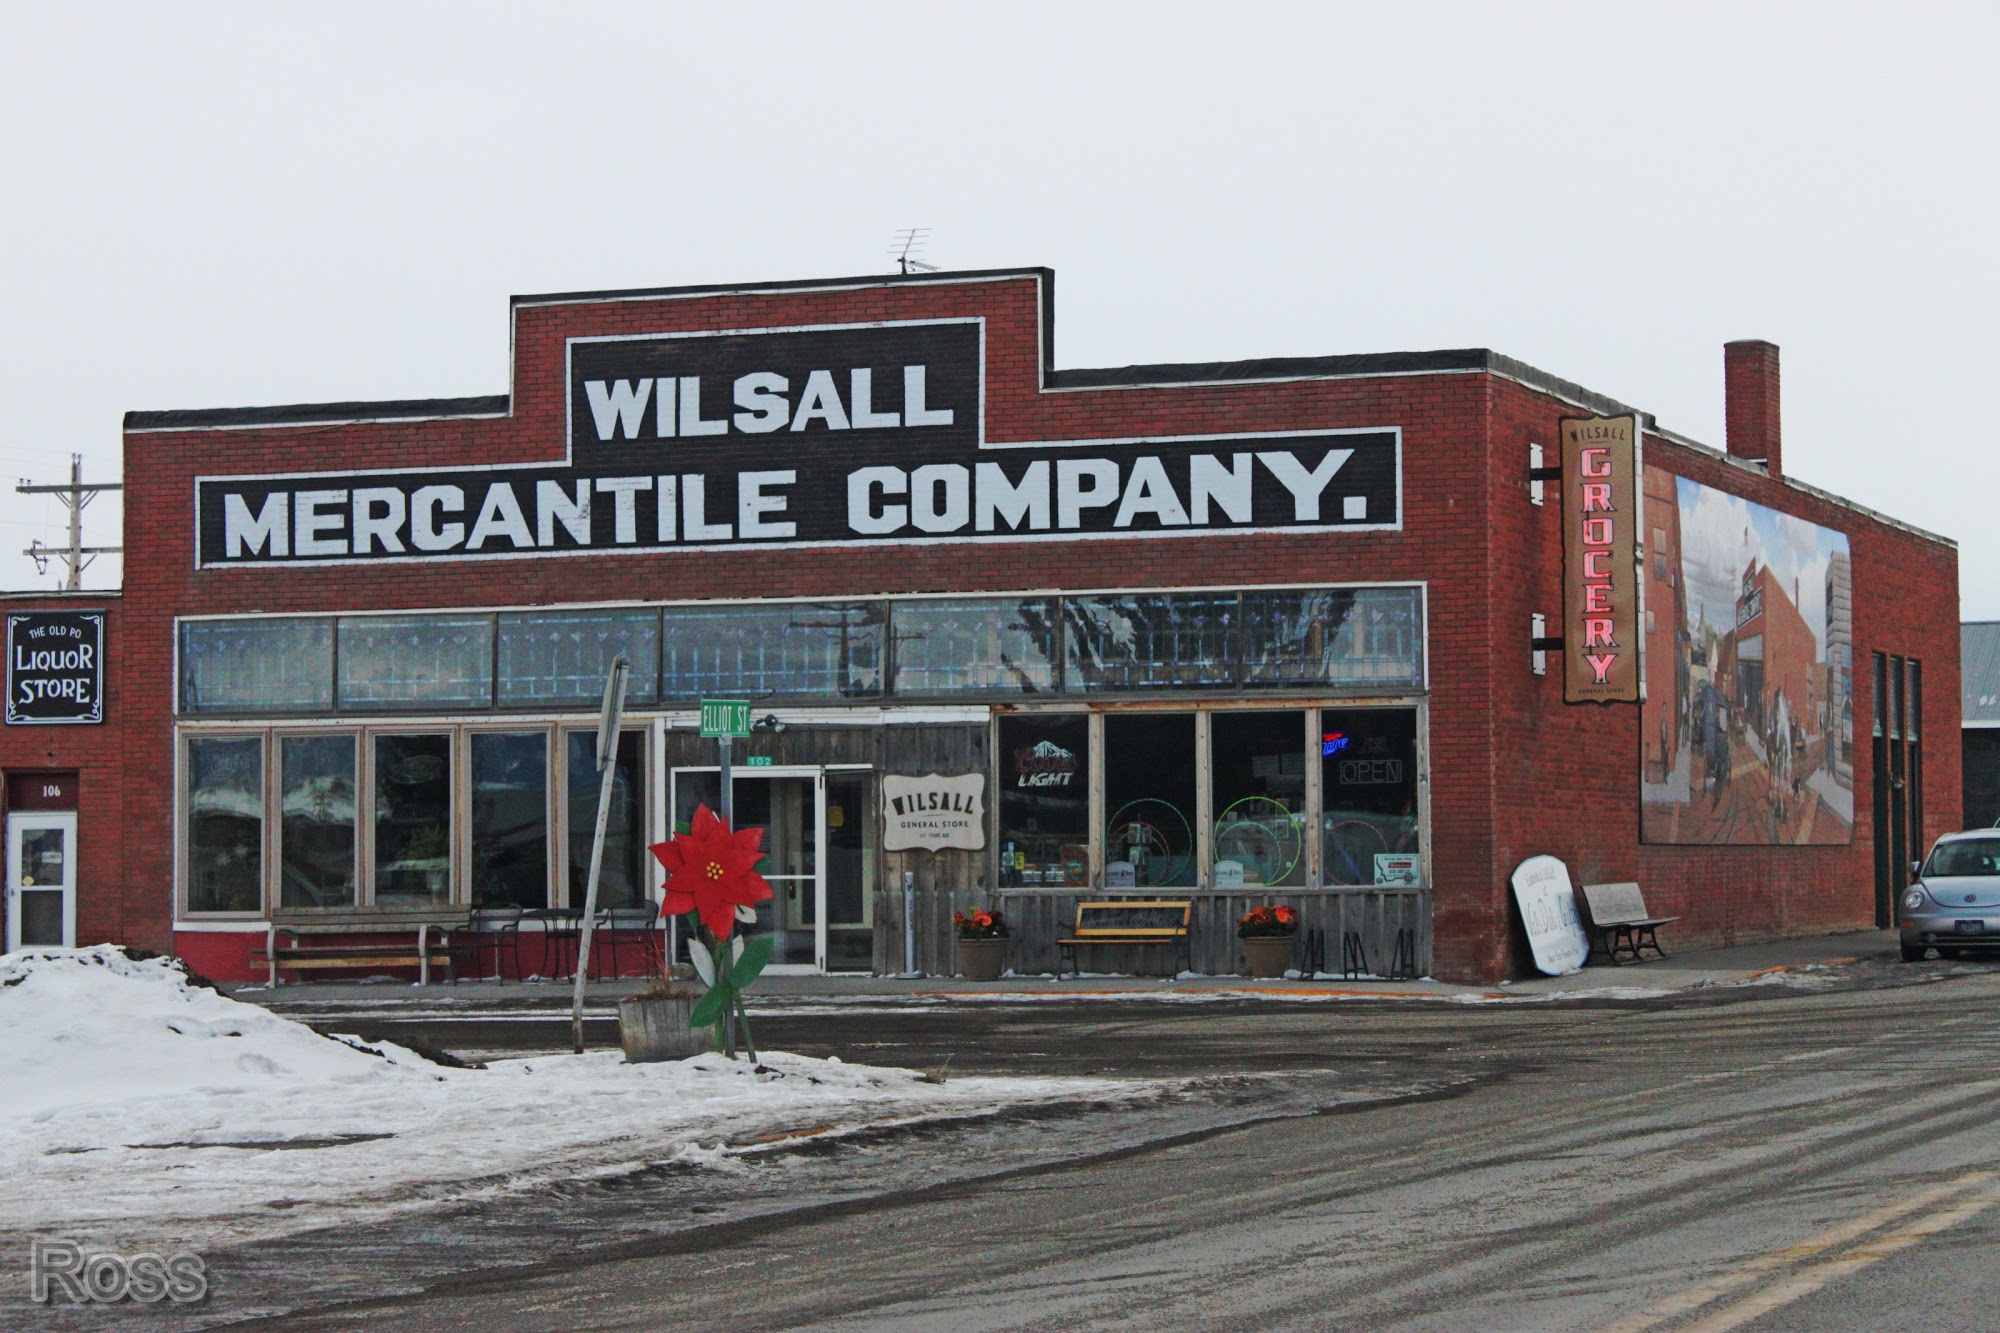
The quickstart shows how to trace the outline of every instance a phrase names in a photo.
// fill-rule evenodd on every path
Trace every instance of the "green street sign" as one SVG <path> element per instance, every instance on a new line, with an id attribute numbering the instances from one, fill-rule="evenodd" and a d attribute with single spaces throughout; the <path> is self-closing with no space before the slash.
<path id="1" fill-rule="evenodd" d="M 708 738 L 731 737 L 747 737 L 751 731 L 750 702 L 742 700 L 704 700 L 700 704 L 700 736 Z"/>

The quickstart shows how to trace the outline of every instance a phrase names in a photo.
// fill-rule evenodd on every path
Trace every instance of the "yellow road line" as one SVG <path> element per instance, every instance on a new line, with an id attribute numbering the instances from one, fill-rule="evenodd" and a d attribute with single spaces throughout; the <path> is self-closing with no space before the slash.
<path id="1" fill-rule="evenodd" d="M 1639 1333 L 1693 1312 L 1744 1286 L 1859 1238 L 1905 1216 L 1932 1207 L 1976 1185 L 1991 1181 L 2000 1173 L 1979 1170 L 1852 1219 L 1795 1244 L 1755 1258 L 1707 1282 L 1674 1295 L 1647 1310 L 1606 1325 L 1599 1333 Z M 2000 1189 L 1977 1197 L 1986 1198 L 1980 1209 L 2000 1199 Z M 1737 1324 L 1716 1324 L 1714 1329 L 1733 1328 Z M 1716 1317 L 1723 1317 L 1744 1306 L 1736 1306 Z M 1691 1327 L 1706 1330 L 1711 1326 L 1705 1322 Z"/>
<path id="2" fill-rule="evenodd" d="M 1683 1333 L 1724 1333 L 1822 1289 L 1830 1283 L 1891 1256 L 1931 1236 L 1959 1224 L 2000 1202 L 2000 1186 L 1984 1189 L 1943 1210 L 1923 1218 L 1904 1229 L 1862 1245 L 1844 1255 L 1808 1269 L 1688 1327 Z"/>

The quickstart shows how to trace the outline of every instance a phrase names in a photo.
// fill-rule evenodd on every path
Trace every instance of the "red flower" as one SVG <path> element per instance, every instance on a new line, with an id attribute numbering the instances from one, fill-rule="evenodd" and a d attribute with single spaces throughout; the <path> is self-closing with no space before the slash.
<path id="1" fill-rule="evenodd" d="M 762 828 L 733 831 L 703 803 L 696 811 L 688 834 L 679 834 L 650 848 L 668 872 L 662 915 L 675 916 L 694 911 L 717 938 L 726 941 L 735 925 L 737 907 L 749 907 L 774 896 L 772 887 L 754 868 L 761 859 Z"/>

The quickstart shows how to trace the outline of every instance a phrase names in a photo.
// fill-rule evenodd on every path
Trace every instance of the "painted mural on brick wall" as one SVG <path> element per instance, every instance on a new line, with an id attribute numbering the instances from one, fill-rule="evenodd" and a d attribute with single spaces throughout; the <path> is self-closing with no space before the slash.
<path id="1" fill-rule="evenodd" d="M 1728 845 L 1847 844 L 1852 839 L 1854 753 L 1851 555 L 1846 535 L 1650 467 L 1645 470 L 1647 694 L 1642 710 L 1642 837 L 1647 843 Z"/>

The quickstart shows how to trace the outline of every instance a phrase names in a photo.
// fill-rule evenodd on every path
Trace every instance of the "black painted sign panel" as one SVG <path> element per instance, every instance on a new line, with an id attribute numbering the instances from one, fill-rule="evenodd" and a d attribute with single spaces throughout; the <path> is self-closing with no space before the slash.
<path id="1" fill-rule="evenodd" d="M 652 550 L 1118 538 L 1224 532 L 1399 528 L 1401 434 L 1392 428 L 1036 441 L 988 441 L 984 430 L 982 321 L 948 321 L 705 335 L 572 340 L 568 352 L 566 463 L 198 480 L 198 559 L 201 567 L 536 556 Z"/>
<path id="2" fill-rule="evenodd" d="M 7 724 L 89 724 L 103 721 L 103 677 L 104 615 L 102 611 L 10 612 L 7 619 Z"/>

